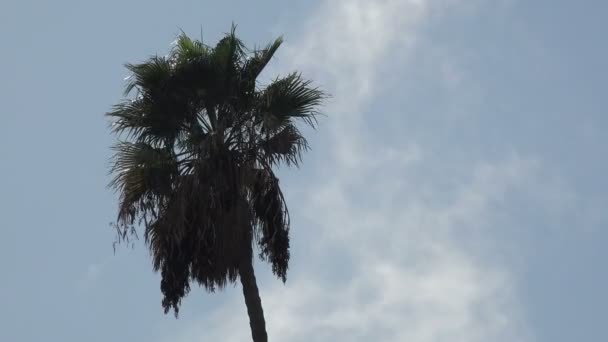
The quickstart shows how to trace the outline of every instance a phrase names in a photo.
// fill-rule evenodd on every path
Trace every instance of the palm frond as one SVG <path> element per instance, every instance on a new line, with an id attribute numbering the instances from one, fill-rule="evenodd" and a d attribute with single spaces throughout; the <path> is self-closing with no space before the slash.
<path id="1" fill-rule="evenodd" d="M 260 145 L 264 155 L 271 165 L 275 165 L 284 162 L 288 165 L 293 165 L 297 166 L 301 159 L 301 153 L 305 151 L 309 148 L 308 144 L 306 140 L 295 126 L 291 124 L 287 124 L 280 131 L 268 138 L 261 141 Z"/>
<path id="2" fill-rule="evenodd" d="M 210 54 L 211 48 L 204 44 L 198 40 L 193 40 L 184 33 L 183 32 L 177 37 L 175 46 L 171 52 L 171 59 L 178 64 L 184 64 L 202 58 L 206 57 Z"/>
<path id="3" fill-rule="evenodd" d="M 140 135 L 143 130 L 145 130 L 148 125 L 146 121 L 146 113 L 148 110 L 146 107 L 146 102 L 141 98 L 134 100 L 124 100 L 118 104 L 113 106 L 112 111 L 105 114 L 114 120 L 111 124 L 111 129 L 113 133 L 120 135 L 125 131 L 127 134 L 127 138 Z"/>
<path id="4" fill-rule="evenodd" d="M 268 165 L 261 170 L 256 170 L 255 182 L 254 182 L 251 190 L 252 198 L 252 206 L 254 217 L 254 224 L 257 228 L 257 239 L 261 258 L 269 261 L 272 265 L 273 272 L 285 282 L 290 255 L 289 250 L 289 214 L 278 180 Z"/>
<path id="5" fill-rule="evenodd" d="M 132 76 L 129 78 L 124 91 L 124 96 L 126 96 L 132 92 L 136 88 L 143 92 L 153 90 L 161 86 L 171 75 L 171 62 L 165 57 L 154 56 L 144 63 L 136 64 L 125 64 L 126 68 L 132 72 Z"/>
<path id="6" fill-rule="evenodd" d="M 263 120 L 267 129 L 272 130 L 282 127 L 293 119 L 301 119 L 310 126 L 314 127 L 316 123 L 317 108 L 327 96 L 317 87 L 311 87 L 311 81 L 303 79 L 299 73 L 293 73 L 283 78 L 276 79 L 261 92 L 259 104 L 259 111 L 264 114 Z"/>
<path id="7" fill-rule="evenodd" d="M 119 135 L 126 133 L 126 138 L 142 142 L 158 145 L 173 139 L 179 134 L 179 130 L 183 128 L 190 112 L 187 107 L 188 103 L 168 99 L 164 96 L 153 97 L 148 94 L 139 96 L 133 100 L 125 100 L 114 106 L 112 111 L 105 114 L 115 120 L 111 124 L 111 128 L 113 132 Z"/>
<path id="8" fill-rule="evenodd" d="M 252 57 L 248 59 L 243 69 L 243 74 L 250 80 L 254 82 L 266 66 L 270 61 L 276 52 L 283 42 L 283 38 L 279 37 L 273 42 L 269 44 L 263 49 L 255 50 Z"/>
<path id="9" fill-rule="evenodd" d="M 114 147 L 115 153 L 112 159 L 111 173 L 115 175 L 109 185 L 121 193 L 121 203 L 118 217 L 120 221 L 132 223 L 137 211 L 150 204 L 149 201 L 155 201 L 161 196 L 166 196 L 171 192 L 172 180 L 176 175 L 177 163 L 171 154 L 165 149 L 155 148 L 145 143 L 118 142 Z"/>
<path id="10" fill-rule="evenodd" d="M 235 72 L 235 69 L 242 61 L 245 56 L 245 45 L 236 35 L 236 26 L 233 25 L 230 32 L 217 43 L 213 50 L 213 57 L 218 68 L 226 73 Z"/>

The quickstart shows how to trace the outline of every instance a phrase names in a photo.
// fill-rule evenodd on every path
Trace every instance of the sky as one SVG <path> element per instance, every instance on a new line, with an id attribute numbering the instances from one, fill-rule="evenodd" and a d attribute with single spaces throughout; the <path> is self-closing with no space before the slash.
<path id="1" fill-rule="evenodd" d="M 0 341 L 150 341 L 154 342 L 245 341 L 251 337 L 240 284 L 211 295 L 195 286 L 183 303 L 179 319 L 163 314 L 158 274 L 154 274 L 144 241 L 113 250 L 114 233 L 108 224 L 116 218 L 117 195 L 107 190 L 111 137 L 104 113 L 121 98 L 127 62 L 137 62 L 155 54 L 166 54 L 180 30 L 213 45 L 236 22 L 238 34 L 250 47 L 263 45 L 282 34 L 286 42 L 262 76 L 261 83 L 297 69 L 330 94 L 317 131 L 305 130 L 312 148 L 299 169 L 280 169 L 281 181 L 292 215 L 292 259 L 286 285 L 274 278 L 267 264 L 255 264 L 270 337 L 272 341 L 505 342 L 607 341 L 608 314 L 607 225 L 608 163 L 604 157 L 608 145 L 606 107 L 608 3 L 604 1 L 424 0 L 203 1 L 58 1 L 2 0 L 0 7 L 0 38 L 4 46 L 0 66 L 0 214 Z"/>

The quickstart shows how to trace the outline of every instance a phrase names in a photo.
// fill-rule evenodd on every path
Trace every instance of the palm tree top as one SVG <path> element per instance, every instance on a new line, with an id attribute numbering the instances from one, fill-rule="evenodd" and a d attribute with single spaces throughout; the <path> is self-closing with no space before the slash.
<path id="1" fill-rule="evenodd" d="M 127 80 L 123 99 L 107 115 L 112 119 L 111 130 L 118 136 L 111 168 L 113 178 L 110 185 L 120 193 L 117 226 L 123 239 L 137 225 L 143 226 L 145 240 L 152 253 L 154 269 L 161 272 L 161 287 L 165 312 L 172 308 L 177 313 L 181 299 L 188 293 L 192 280 L 212 291 L 236 280 L 243 259 L 253 241 L 257 243 L 261 258 L 270 262 L 274 273 L 285 282 L 289 258 L 289 214 L 273 168 L 282 163 L 297 166 L 308 145 L 297 126 L 297 120 L 315 128 L 318 109 L 326 94 L 296 72 L 274 79 L 266 86 L 259 85 L 258 78 L 284 40 L 279 38 L 261 49 L 250 50 L 235 36 L 235 26 L 213 47 L 181 33 L 167 56 L 154 56 L 139 64 L 125 64 L 132 74 Z"/>

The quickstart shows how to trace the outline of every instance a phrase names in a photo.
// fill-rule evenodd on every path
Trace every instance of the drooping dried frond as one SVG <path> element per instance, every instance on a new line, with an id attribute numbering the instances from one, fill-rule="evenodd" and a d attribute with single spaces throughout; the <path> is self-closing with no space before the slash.
<path id="1" fill-rule="evenodd" d="M 143 225 L 145 240 L 151 252 L 154 269 L 160 272 L 164 309 L 178 312 L 180 303 L 194 281 L 211 292 L 236 280 L 243 260 L 249 257 L 253 241 L 257 242 L 261 258 L 270 262 L 274 273 L 285 281 L 289 259 L 289 215 L 283 195 L 272 167 L 281 163 L 297 164 L 308 145 L 296 125 L 297 119 L 314 126 L 317 108 L 326 95 L 296 73 L 276 80 L 261 90 L 257 85 L 257 78 L 282 43 L 281 37 L 264 48 L 250 53 L 236 36 L 234 28 L 212 48 L 181 33 L 168 57 L 153 57 L 143 63 L 126 65 L 133 74 L 126 86 L 125 94 L 135 94 L 134 98 L 121 101 L 107 115 L 113 119 L 112 130 L 121 140 L 116 144 L 111 171 L 114 177 L 110 185 L 121 194 L 117 224 L 125 230 L 137 224 Z"/>
<path id="2" fill-rule="evenodd" d="M 265 259 L 271 262 L 273 271 L 278 276 L 285 282 L 287 269 L 290 256 L 289 249 L 289 213 L 278 181 L 271 169 L 263 169 L 256 172 L 255 180 L 251 189 L 251 199 L 254 216 L 254 224 L 257 228 L 258 236 L 258 242 L 260 249 L 260 256 Z"/>
<path id="3" fill-rule="evenodd" d="M 299 130 L 292 124 L 286 124 L 284 127 L 274 134 L 268 134 L 268 138 L 262 141 L 262 150 L 266 159 L 272 166 L 283 162 L 289 165 L 297 165 L 301 158 L 301 153 L 309 148 L 306 139 L 301 134 Z"/>

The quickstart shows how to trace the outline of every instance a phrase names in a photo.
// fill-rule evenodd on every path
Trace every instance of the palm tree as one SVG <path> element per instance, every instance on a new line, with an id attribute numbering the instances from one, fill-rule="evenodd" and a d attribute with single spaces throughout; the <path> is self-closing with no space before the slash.
<path id="1" fill-rule="evenodd" d="M 189 291 L 192 283 L 198 283 L 211 292 L 240 279 L 249 317 L 253 341 L 267 341 L 264 316 L 253 267 L 253 243 L 257 244 L 260 258 L 270 263 L 274 274 L 285 282 L 289 258 L 289 215 L 279 182 L 273 170 L 278 164 L 297 165 L 308 145 L 295 123 L 299 120 L 315 128 L 317 108 L 325 97 L 324 93 L 296 73 L 272 80 L 266 87 L 260 87 L 257 78 L 282 43 L 281 37 L 262 49 L 249 51 L 237 37 L 234 27 L 213 48 L 182 33 L 167 57 L 154 56 L 142 63 L 125 65 L 133 73 L 126 85 L 123 101 L 116 105 L 107 115 L 112 118 L 112 130 L 118 137 L 111 168 L 113 179 L 110 185 L 120 193 L 116 226 L 123 238 L 138 225 L 143 226 L 145 241 L 151 252 L 154 270 L 161 272 L 162 305 L 166 314 L 172 308 L 177 316 L 182 299 Z"/>

